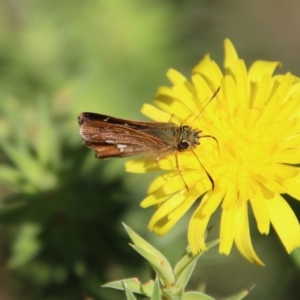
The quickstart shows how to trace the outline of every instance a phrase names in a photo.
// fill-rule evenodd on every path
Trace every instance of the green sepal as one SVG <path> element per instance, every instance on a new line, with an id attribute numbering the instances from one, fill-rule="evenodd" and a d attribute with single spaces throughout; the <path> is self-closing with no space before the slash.
<path id="1" fill-rule="evenodd" d="M 131 292 L 141 294 L 146 296 L 151 297 L 154 287 L 154 281 L 152 280 L 148 281 L 147 283 L 143 284 L 136 278 L 130 278 L 126 279 L 110 282 L 101 286 L 107 288 L 111 288 L 124 291 L 124 285 L 126 285 L 128 289 L 130 289 Z"/>

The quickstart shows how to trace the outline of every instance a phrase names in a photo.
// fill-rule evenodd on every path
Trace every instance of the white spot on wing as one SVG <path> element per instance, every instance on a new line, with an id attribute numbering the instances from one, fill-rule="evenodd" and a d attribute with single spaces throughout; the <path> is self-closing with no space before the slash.
<path id="1" fill-rule="evenodd" d="M 117 147 L 119 150 L 120 148 L 120 152 L 124 152 L 124 149 L 127 148 L 127 145 L 122 144 L 118 144 Z"/>
<path id="2" fill-rule="evenodd" d="M 105 142 L 109 144 L 115 144 L 115 142 L 111 140 L 106 140 Z"/>

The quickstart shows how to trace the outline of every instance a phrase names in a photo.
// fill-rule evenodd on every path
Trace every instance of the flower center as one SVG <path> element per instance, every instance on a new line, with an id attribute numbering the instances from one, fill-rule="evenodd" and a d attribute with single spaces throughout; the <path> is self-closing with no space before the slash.
<path id="1" fill-rule="evenodd" d="M 229 117 L 220 119 L 220 123 L 222 127 L 222 133 L 218 134 L 217 138 L 222 146 L 221 151 L 221 160 L 224 167 L 237 170 L 235 176 L 239 176 L 246 173 L 253 175 L 253 173 L 258 174 L 263 170 L 261 169 L 272 164 L 272 154 L 275 147 L 275 140 L 266 135 L 268 129 L 266 124 L 259 124 L 258 120 L 259 112 L 261 115 L 262 111 L 247 109 L 238 109 Z"/>

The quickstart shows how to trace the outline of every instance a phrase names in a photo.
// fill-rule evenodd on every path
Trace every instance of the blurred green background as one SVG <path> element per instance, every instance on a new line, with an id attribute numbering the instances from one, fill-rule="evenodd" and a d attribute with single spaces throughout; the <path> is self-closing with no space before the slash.
<path id="1" fill-rule="evenodd" d="M 174 262 L 180 257 L 186 245 L 186 230 L 190 213 L 162 239 L 147 231 L 147 223 L 153 211 L 140 209 L 139 204 L 155 174 L 139 175 L 124 173 L 124 160 L 97 161 L 92 151 L 83 146 L 78 130 L 77 117 L 81 111 L 99 112 L 130 119 L 145 119 L 139 112 L 142 103 L 151 102 L 158 86 L 168 84 L 164 74 L 170 66 L 189 76 L 192 67 L 208 52 L 221 64 L 223 56 L 223 41 L 226 36 L 233 41 L 240 55 L 249 64 L 255 59 L 278 60 L 283 62 L 282 72 L 290 71 L 300 76 L 299 1 L 256 0 L 247 2 L 232 0 L 225 1 L 169 0 L 162 1 L 122 0 L 0 0 L 0 7 L 0 268 L 0 300 L 21 299 L 125 299 L 122 293 L 99 288 L 108 281 L 137 276 L 146 282 L 152 274 L 147 264 L 127 245 L 129 241 L 121 224 L 122 220 L 156 246 Z M 255 248 L 267 267 L 251 266 L 235 249 L 229 257 L 219 255 L 217 250 L 210 251 L 200 262 L 191 281 L 190 289 L 196 289 L 199 284 L 206 282 L 208 294 L 220 298 L 257 283 L 247 299 L 300 300 L 300 253 L 296 251 L 292 256 L 288 256 L 273 231 L 268 238 L 258 235 L 253 220 L 252 233 Z M 218 235 L 219 215 L 212 220 L 213 227 L 209 239 Z M 300 215 L 299 202 L 288 199 L 296 213 Z"/>

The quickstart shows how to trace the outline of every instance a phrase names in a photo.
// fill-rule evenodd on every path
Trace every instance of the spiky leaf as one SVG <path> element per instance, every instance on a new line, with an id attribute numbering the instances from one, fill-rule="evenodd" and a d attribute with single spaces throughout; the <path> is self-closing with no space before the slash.
<path id="1" fill-rule="evenodd" d="M 153 289 L 154 289 L 154 282 L 155 281 L 151 280 L 143 285 L 137 278 L 128 278 L 130 279 L 126 279 L 110 282 L 105 284 L 101 287 L 111 288 L 120 290 L 124 290 L 124 284 L 134 293 L 136 293 L 151 297 Z"/>

